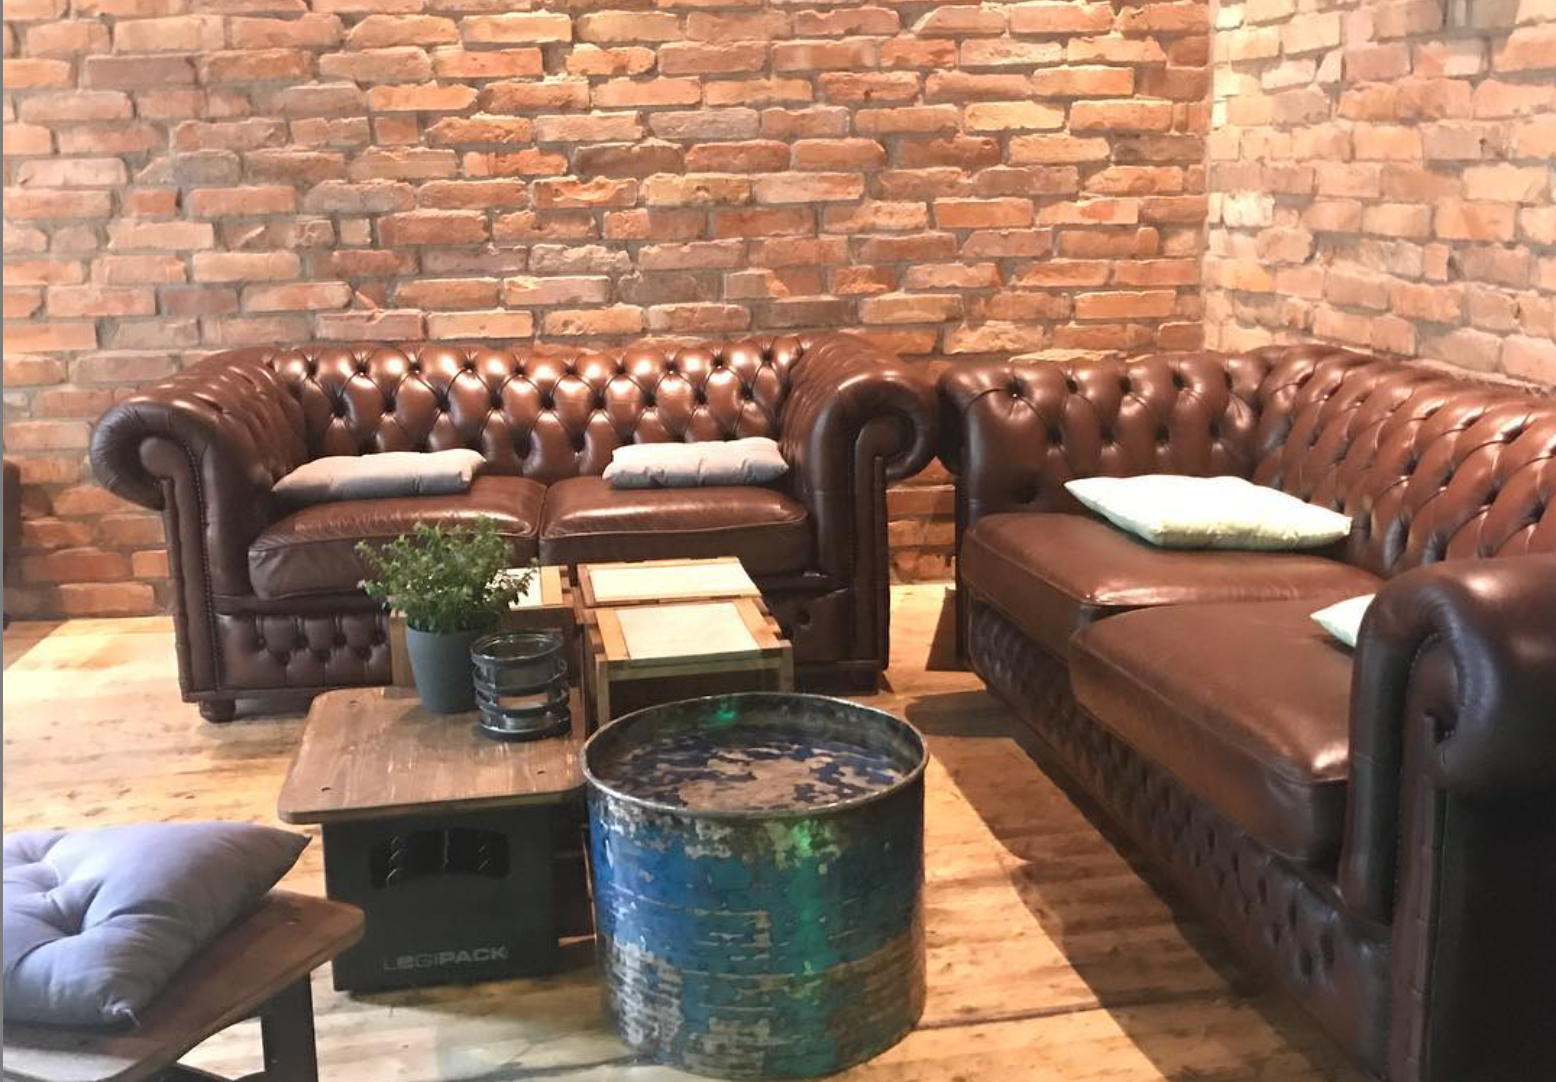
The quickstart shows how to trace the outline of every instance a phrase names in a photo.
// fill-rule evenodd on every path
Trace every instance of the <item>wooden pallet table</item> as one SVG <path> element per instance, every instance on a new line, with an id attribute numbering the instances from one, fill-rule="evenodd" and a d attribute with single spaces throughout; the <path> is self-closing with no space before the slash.
<path id="1" fill-rule="evenodd" d="M 383 687 L 334 690 L 316 698 L 277 804 L 284 822 L 321 825 L 328 897 L 360 906 L 367 916 L 362 942 L 333 961 L 335 988 L 358 991 L 494 979 L 552 972 L 559 963 L 559 937 L 588 930 L 580 829 L 582 709 L 573 695 L 573 731 L 567 736 L 524 742 L 491 741 L 476 730 L 477 714 L 433 715 L 423 709 L 414 691 Z"/>
<path id="2" fill-rule="evenodd" d="M 793 651 L 759 598 L 740 597 L 732 599 L 588 608 L 582 611 L 591 697 L 596 725 L 604 725 L 619 715 L 621 685 L 634 685 L 632 708 L 699 695 L 740 690 L 793 690 Z"/>

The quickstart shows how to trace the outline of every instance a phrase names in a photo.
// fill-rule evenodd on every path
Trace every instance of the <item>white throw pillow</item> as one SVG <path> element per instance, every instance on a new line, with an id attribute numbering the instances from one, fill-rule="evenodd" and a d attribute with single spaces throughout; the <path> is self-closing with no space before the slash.
<path id="1" fill-rule="evenodd" d="M 1329 544 L 1347 536 L 1352 525 L 1348 516 L 1311 504 L 1278 490 L 1234 477 L 1193 477 L 1159 474 L 1120 478 L 1098 477 L 1068 481 L 1065 487 L 1081 503 L 1119 527 L 1161 547 L 1275 551 L 1305 549 Z"/>
<path id="2" fill-rule="evenodd" d="M 602 476 L 613 488 L 623 489 L 766 484 L 783 476 L 789 468 L 775 440 L 764 437 L 749 437 L 735 440 L 688 443 L 657 442 L 624 445 L 616 449 Z"/>
<path id="3" fill-rule="evenodd" d="M 387 452 L 350 456 L 327 456 L 307 463 L 283 477 L 274 486 L 274 493 L 293 503 L 308 504 L 334 501 L 408 496 L 457 494 L 468 490 L 475 475 L 486 462 L 480 452 L 469 449 L 453 449 L 437 452 Z"/>
<path id="4" fill-rule="evenodd" d="M 1355 648 L 1362 620 L 1375 595 L 1369 594 L 1347 599 L 1312 613 L 1311 617 L 1333 637 L 1348 647 Z"/>

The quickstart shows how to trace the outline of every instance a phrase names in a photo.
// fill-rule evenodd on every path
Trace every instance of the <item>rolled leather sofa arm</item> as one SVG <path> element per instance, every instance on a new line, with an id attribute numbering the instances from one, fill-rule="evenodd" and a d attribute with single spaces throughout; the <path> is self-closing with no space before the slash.
<path id="1" fill-rule="evenodd" d="M 887 482 L 902 480 L 921 471 L 935 454 L 937 425 L 933 386 L 908 366 L 881 351 L 862 338 L 847 334 L 827 334 L 805 340 L 803 357 L 796 367 L 783 414 L 781 448 L 803 489 L 833 492 L 848 483 L 861 440 L 869 440 L 869 451 L 883 460 Z"/>
<path id="2" fill-rule="evenodd" d="M 1445 562 L 1411 571 L 1386 584 L 1368 610 L 1358 642 L 1352 713 L 1353 756 L 1390 759 L 1400 752 L 1397 720 L 1409 703 L 1432 720 L 1431 749 L 1420 764 L 1439 788 L 1462 795 L 1509 796 L 1548 794 L 1556 789 L 1556 554 Z"/>
<path id="3" fill-rule="evenodd" d="M 170 545 L 202 544 L 213 593 L 247 594 L 247 545 L 269 523 L 273 482 L 308 459 L 301 408 L 265 361 L 266 350 L 243 350 L 212 356 L 110 408 L 94 429 L 89 457 L 98 481 L 115 494 L 145 507 L 165 511 L 179 536 L 167 538 Z"/>

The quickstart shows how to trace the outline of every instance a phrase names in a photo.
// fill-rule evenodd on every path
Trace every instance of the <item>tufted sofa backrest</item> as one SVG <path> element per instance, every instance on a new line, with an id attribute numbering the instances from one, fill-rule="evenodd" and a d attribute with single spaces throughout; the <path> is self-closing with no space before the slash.
<path id="1" fill-rule="evenodd" d="M 957 491 L 968 523 L 985 514 L 1012 511 L 1078 511 L 1079 506 L 1062 486 L 1068 480 L 1087 476 L 1156 473 L 1250 476 L 1257 456 L 1258 392 L 1271 364 L 1267 358 L 1185 353 L 1152 356 L 1130 361 L 1103 358 L 1047 362 L 976 365 L 948 371 L 941 384 L 948 408 L 942 427 L 944 456 L 961 477 Z"/>
<path id="2" fill-rule="evenodd" d="M 1440 559 L 1556 550 L 1556 397 L 1462 378 L 1424 364 L 1385 359 L 1326 346 L 1272 346 L 1237 355 L 1163 354 L 1128 361 L 1086 358 L 1047 363 L 972 364 L 942 375 L 944 457 L 958 474 L 958 517 L 963 529 L 984 515 L 1015 511 L 1080 511 L 1062 485 L 1074 477 L 1160 473 L 1244 476 L 1353 516 L 1356 525 L 1342 553 L 1348 561 L 1386 577 Z"/>
<path id="3" fill-rule="evenodd" d="M 568 477 L 602 473 L 616 447 L 632 442 L 717 440 L 748 436 L 779 436 L 792 370 L 804 353 L 805 342 L 792 336 L 679 348 L 631 347 L 603 352 L 538 350 L 530 347 L 364 344 L 345 346 L 308 346 L 267 353 L 265 360 L 301 408 L 308 458 L 404 450 L 479 449 L 494 472 L 526 476 L 548 483 Z"/>
<path id="4" fill-rule="evenodd" d="M 1312 347 L 1287 347 L 1265 352 L 1277 358 L 1261 390 L 1260 455 L 1252 479 L 1352 516 L 1355 524 L 1345 550 L 1347 561 L 1384 577 L 1443 559 L 1487 557 L 1556 549 L 1556 398 L 1457 377 L 1428 366 Z"/>

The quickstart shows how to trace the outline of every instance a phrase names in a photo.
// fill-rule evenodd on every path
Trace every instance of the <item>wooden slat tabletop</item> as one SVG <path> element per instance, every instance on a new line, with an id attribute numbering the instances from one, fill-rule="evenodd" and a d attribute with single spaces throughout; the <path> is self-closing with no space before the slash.
<path id="1" fill-rule="evenodd" d="M 336 690 L 315 698 L 303 735 L 277 803 L 281 820 L 298 824 L 370 819 L 396 815 L 562 802 L 581 789 L 582 720 L 576 693 L 573 701 L 574 727 L 571 736 L 532 741 L 496 741 L 478 733 L 475 713 L 436 716 L 423 709 L 413 689 L 383 687 Z"/>

